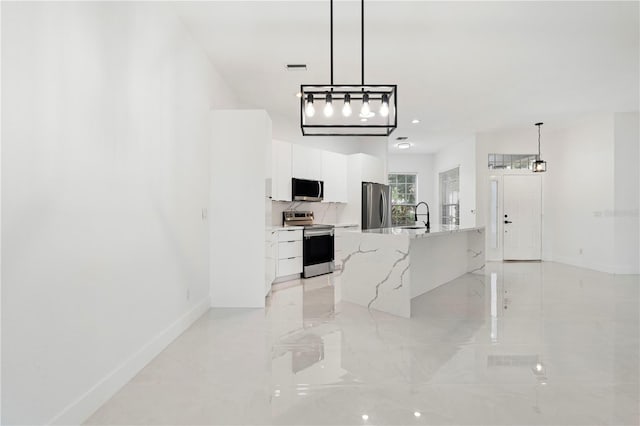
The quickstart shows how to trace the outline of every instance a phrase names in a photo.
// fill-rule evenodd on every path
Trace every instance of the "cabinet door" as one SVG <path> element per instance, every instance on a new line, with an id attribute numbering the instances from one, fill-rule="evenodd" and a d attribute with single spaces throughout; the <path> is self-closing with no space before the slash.
<path id="1" fill-rule="evenodd" d="M 292 176 L 292 144 L 285 142 L 274 140 L 272 142 L 272 199 L 278 201 L 291 201 L 291 192 L 292 186 L 291 182 Z"/>
<path id="2" fill-rule="evenodd" d="M 311 148 L 293 143 L 292 148 L 292 163 L 293 177 L 301 179 L 318 180 L 322 180 L 322 151 L 317 149 Z"/>
<path id="3" fill-rule="evenodd" d="M 324 184 L 324 202 L 347 202 L 347 156 L 342 154 L 326 151 L 322 151 L 322 169 Z"/>
<path id="4" fill-rule="evenodd" d="M 385 173 L 382 161 L 377 158 L 370 155 L 362 155 L 362 181 L 367 182 L 371 182 L 383 184 L 387 184 L 388 179 Z"/>
<path id="5" fill-rule="evenodd" d="M 271 286 L 276 277 L 277 259 L 277 250 L 276 245 L 278 244 L 277 239 L 277 233 L 274 231 L 266 231 L 265 246 L 266 252 L 265 275 L 265 295 L 268 294 L 271 289 Z"/>

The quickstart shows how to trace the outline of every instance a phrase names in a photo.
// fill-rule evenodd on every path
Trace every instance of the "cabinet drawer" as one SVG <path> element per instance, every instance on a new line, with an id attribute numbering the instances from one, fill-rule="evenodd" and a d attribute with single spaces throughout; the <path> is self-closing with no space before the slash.
<path id="1" fill-rule="evenodd" d="M 277 275 L 280 277 L 293 274 L 302 273 L 303 267 L 302 257 L 295 257 L 287 259 L 278 259 L 278 270 Z"/>
<path id="2" fill-rule="evenodd" d="M 285 259 L 293 257 L 302 257 L 303 251 L 302 241 L 288 241 L 286 242 L 282 242 L 278 243 L 278 259 Z"/>
<path id="3" fill-rule="evenodd" d="M 278 231 L 278 241 L 280 242 L 297 241 L 302 241 L 303 237 L 303 230 L 299 229 L 301 230 L 282 230 Z"/>

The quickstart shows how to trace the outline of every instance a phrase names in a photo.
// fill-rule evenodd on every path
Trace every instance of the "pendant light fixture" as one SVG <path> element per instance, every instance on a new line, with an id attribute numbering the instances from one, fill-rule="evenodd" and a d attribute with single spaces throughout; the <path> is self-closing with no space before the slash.
<path id="1" fill-rule="evenodd" d="M 318 85 L 300 85 L 300 115 L 301 131 L 304 136 L 388 136 L 397 128 L 397 85 L 385 84 L 365 84 L 364 71 L 364 0 L 361 0 L 361 80 L 360 84 L 334 84 L 333 71 L 333 0 L 330 1 L 330 83 Z M 317 108 L 321 108 L 323 114 L 315 114 Z M 336 103 L 339 112 L 334 114 Z"/>
<path id="2" fill-rule="evenodd" d="M 538 153 L 537 158 L 532 164 L 532 172 L 546 172 L 546 170 L 547 162 L 542 160 L 541 161 L 540 150 L 540 140 L 541 126 L 544 124 L 541 122 L 537 123 L 534 123 L 536 124 L 534 125 L 538 127 Z"/>

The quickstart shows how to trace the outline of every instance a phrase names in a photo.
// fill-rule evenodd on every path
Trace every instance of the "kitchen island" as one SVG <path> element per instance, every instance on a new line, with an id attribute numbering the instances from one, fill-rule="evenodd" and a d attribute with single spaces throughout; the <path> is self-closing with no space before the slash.
<path id="1" fill-rule="evenodd" d="M 346 232 L 342 235 L 342 269 L 339 273 L 341 286 L 342 300 L 403 317 L 411 317 L 411 299 L 423 294 L 466 273 L 481 269 L 485 261 L 484 251 L 485 241 L 484 227 L 449 229 L 432 228 L 429 233 L 424 229 L 410 229 L 399 227 Z"/>

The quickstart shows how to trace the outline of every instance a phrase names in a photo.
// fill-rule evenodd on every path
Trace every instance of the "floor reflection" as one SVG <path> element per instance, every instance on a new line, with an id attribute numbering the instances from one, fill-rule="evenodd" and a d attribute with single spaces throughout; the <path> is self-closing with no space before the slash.
<path id="1" fill-rule="evenodd" d="M 324 276 L 275 285 L 266 310 L 212 310 L 181 336 L 89 420 L 91 424 L 496 424 L 508 425 L 523 424 L 639 424 L 640 282 L 637 276 L 615 276 L 554 263 L 489 263 L 483 271 L 458 278 L 412 301 L 412 318 L 404 319 L 340 301 L 340 276 Z"/>

